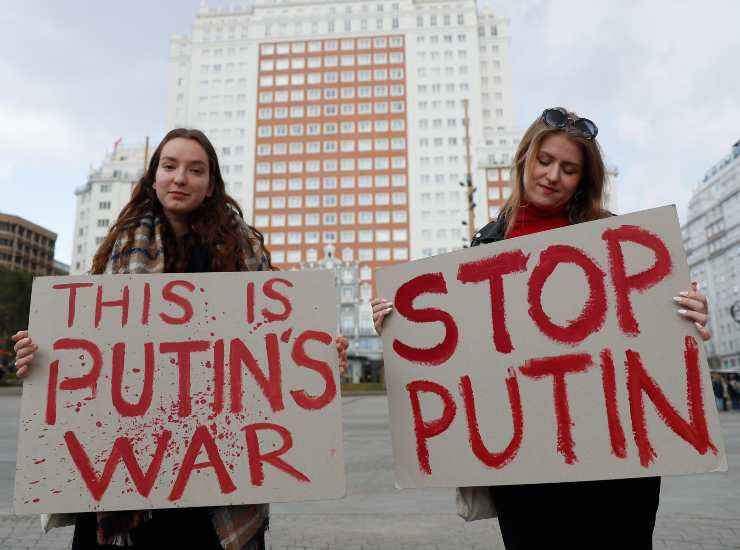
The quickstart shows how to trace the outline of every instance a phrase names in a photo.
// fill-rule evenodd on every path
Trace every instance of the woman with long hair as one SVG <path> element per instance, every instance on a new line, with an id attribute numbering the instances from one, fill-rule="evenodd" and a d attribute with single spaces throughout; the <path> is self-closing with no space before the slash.
<path id="1" fill-rule="evenodd" d="M 606 173 L 600 148 L 596 138 L 598 130 L 593 122 L 563 108 L 551 108 L 544 111 L 530 126 L 521 140 L 514 159 L 512 193 L 497 218 L 477 232 L 471 246 L 475 246 L 612 216 L 603 205 Z M 598 547 L 640 549 L 652 549 L 652 536 L 659 499 L 660 477 L 600 481 L 497 486 L 490 491 L 507 550 L 559 547 L 575 548 Z M 675 298 L 680 308 L 677 313 L 694 324 L 702 339 L 708 340 L 710 335 L 707 329 L 707 299 L 693 286 Z M 380 333 L 384 319 L 393 309 L 392 304 L 383 298 L 371 301 L 376 330 Z"/>
<path id="2" fill-rule="evenodd" d="M 191 129 L 174 129 L 167 134 L 154 152 L 145 173 L 133 189 L 132 196 L 94 256 L 91 274 L 99 274 L 258 271 L 274 269 L 261 232 L 244 222 L 240 206 L 226 192 L 215 149 L 202 131 Z M 72 550 L 83 550 L 120 547 L 137 548 L 195 548 L 207 550 L 262 550 L 265 546 L 264 536 L 268 525 L 269 507 L 252 505 L 144 511 L 107 512 L 51 516 L 49 528 L 75 522 Z M 17 375 L 23 378 L 31 365 L 37 348 L 27 331 L 20 331 L 13 337 L 15 341 Z M 340 368 L 346 366 L 347 340 L 338 337 L 336 344 L 340 358 Z"/>
<path id="3" fill-rule="evenodd" d="M 170 131 L 154 152 L 145 173 L 133 189 L 131 198 L 95 254 L 91 274 L 118 273 L 135 258 L 131 269 L 153 272 L 185 272 L 190 267 L 209 267 L 208 271 L 244 271 L 273 269 L 262 235 L 257 229 L 245 224 L 240 206 L 226 192 L 215 149 L 206 136 L 200 130 L 180 128 Z M 209 260 L 209 264 L 187 266 L 189 261 L 196 261 L 190 256 L 195 250 L 198 261 Z M 142 246 L 142 236 L 147 236 L 146 254 Z"/>

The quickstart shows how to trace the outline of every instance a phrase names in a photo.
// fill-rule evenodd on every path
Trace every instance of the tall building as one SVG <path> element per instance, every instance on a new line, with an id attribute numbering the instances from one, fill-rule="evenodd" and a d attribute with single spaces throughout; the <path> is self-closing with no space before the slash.
<path id="1" fill-rule="evenodd" d="M 371 281 L 374 267 L 445 252 L 462 247 L 468 203 L 466 190 L 458 186 L 470 168 L 476 187 L 476 225 L 482 226 L 489 218 L 485 169 L 492 155 L 499 162 L 508 162 L 516 144 L 512 137 L 513 102 L 509 60 L 509 21 L 488 10 L 478 11 L 475 0 L 433 0 L 365 1 L 255 0 L 253 7 L 216 9 L 201 3 L 189 36 L 174 36 L 171 41 L 167 127 L 184 126 L 202 128 L 217 146 L 229 191 L 238 198 L 247 216 L 266 236 L 276 264 L 292 268 L 317 259 L 326 245 L 334 246 L 339 259 L 359 262 L 361 280 Z M 469 139 L 470 167 L 467 162 L 466 135 Z"/>
<path id="2" fill-rule="evenodd" d="M 0 268 L 26 272 L 36 275 L 54 275 L 54 256 L 57 234 L 21 217 L 0 212 Z"/>
<path id="3" fill-rule="evenodd" d="M 76 200 L 75 225 L 71 265 L 70 270 L 71 274 L 80 274 L 90 271 L 95 252 L 106 236 L 110 227 L 114 223 L 123 207 L 128 203 L 133 186 L 143 174 L 147 153 L 145 145 L 124 145 L 118 140 L 111 153 L 106 154 L 100 166 L 91 170 L 86 183 L 75 190 Z"/>
<path id="4" fill-rule="evenodd" d="M 734 144 L 730 153 L 710 168 L 695 190 L 689 203 L 687 221 L 682 228 L 683 242 L 687 255 L 692 279 L 698 281 L 702 292 L 708 296 L 710 320 L 708 326 L 713 333 L 713 338 L 707 345 L 707 352 L 714 365 L 723 368 L 740 367 L 740 141 Z"/>

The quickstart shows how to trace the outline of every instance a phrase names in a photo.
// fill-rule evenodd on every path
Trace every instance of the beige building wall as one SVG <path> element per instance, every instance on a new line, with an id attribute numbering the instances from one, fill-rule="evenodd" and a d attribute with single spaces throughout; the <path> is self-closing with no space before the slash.
<path id="1" fill-rule="evenodd" d="M 57 234 L 45 228 L 18 216 L 0 213 L 0 268 L 22 271 L 38 275 L 50 275 L 54 273 L 54 257 Z"/>

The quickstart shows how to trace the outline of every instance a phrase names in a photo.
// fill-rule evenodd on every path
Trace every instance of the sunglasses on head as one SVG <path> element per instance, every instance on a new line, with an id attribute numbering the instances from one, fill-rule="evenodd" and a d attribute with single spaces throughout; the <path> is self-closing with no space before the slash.
<path id="1" fill-rule="evenodd" d="M 541 118 L 547 125 L 554 128 L 563 129 L 571 127 L 579 133 L 585 138 L 591 140 L 595 138 L 598 133 L 598 129 L 594 122 L 585 118 L 575 118 L 569 117 L 568 113 L 563 107 L 545 109 Z"/>

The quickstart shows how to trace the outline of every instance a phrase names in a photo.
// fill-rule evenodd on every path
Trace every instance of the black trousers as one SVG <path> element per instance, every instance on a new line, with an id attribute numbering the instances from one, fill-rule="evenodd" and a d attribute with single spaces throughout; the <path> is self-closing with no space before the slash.
<path id="1" fill-rule="evenodd" d="M 136 550 L 194 549 L 203 550 L 223 550 L 206 508 L 183 508 L 181 509 L 171 509 L 155 510 L 150 520 L 144 522 L 132 531 L 131 535 L 134 545 L 128 548 Z M 94 513 L 77 514 L 71 550 L 122 550 L 121 547 L 98 545 L 96 533 L 96 517 Z"/>
<path id="2" fill-rule="evenodd" d="M 658 477 L 585 482 L 500 486 L 492 487 L 492 497 L 495 504 L 506 550 L 537 550 L 551 548 L 575 550 L 580 549 L 607 548 L 635 550 L 651 550 L 653 533 L 659 501 L 660 481 Z"/>

